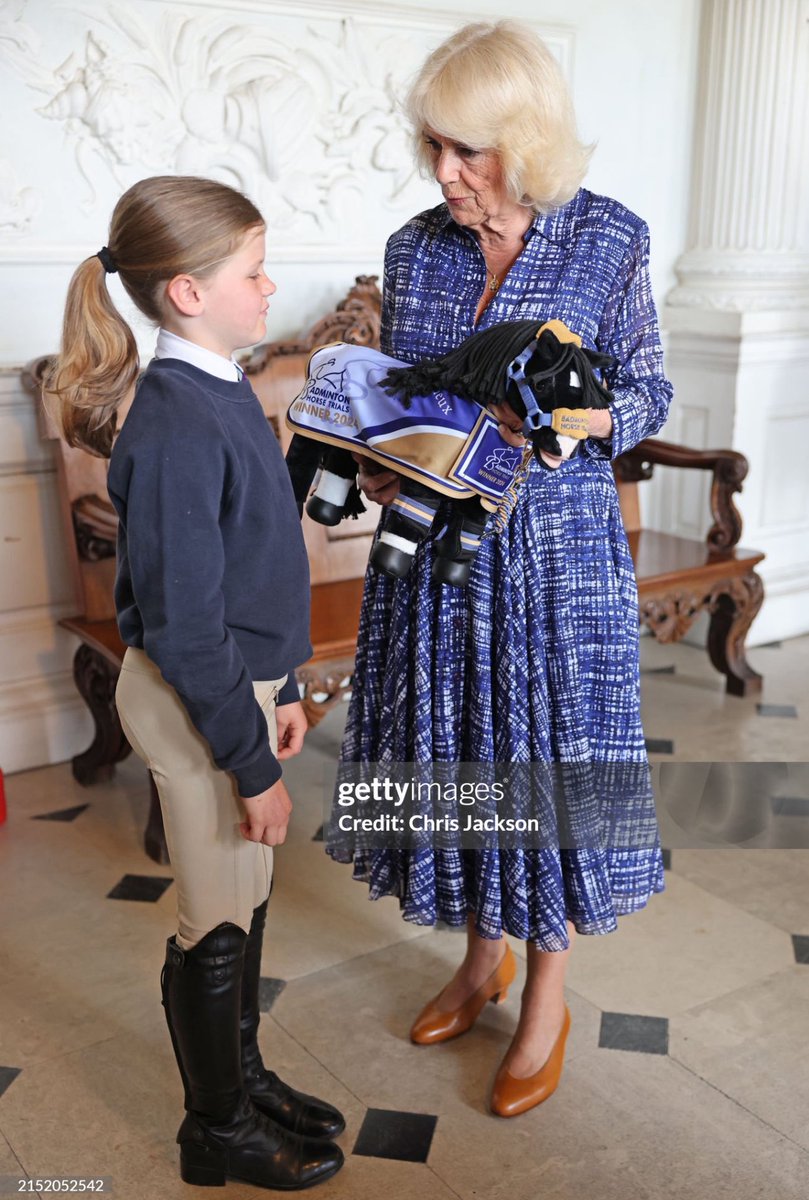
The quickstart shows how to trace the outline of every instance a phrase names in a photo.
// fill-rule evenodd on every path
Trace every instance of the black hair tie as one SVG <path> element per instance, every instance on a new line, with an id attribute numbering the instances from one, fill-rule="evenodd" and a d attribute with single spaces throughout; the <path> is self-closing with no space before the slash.
<path id="1" fill-rule="evenodd" d="M 101 262 L 106 273 L 117 273 L 118 268 L 112 256 L 108 247 L 104 246 L 96 255 Z"/>

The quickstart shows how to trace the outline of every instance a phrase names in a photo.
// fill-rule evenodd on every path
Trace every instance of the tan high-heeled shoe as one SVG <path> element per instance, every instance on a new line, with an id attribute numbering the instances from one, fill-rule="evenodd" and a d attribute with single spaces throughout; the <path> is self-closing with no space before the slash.
<path id="1" fill-rule="evenodd" d="M 472 1026 L 487 1002 L 501 1003 L 507 998 L 508 989 L 516 976 L 516 962 L 512 951 L 506 942 L 505 952 L 497 967 L 483 984 L 458 1008 L 446 1012 L 436 1008 L 441 992 L 427 1004 L 415 1020 L 410 1032 L 411 1039 L 415 1044 L 428 1045 L 449 1040 L 462 1034 Z"/>
<path id="2" fill-rule="evenodd" d="M 502 1117 L 511 1117 L 519 1115 L 540 1104 L 555 1091 L 562 1073 L 566 1041 L 571 1022 L 569 1010 L 565 1005 L 565 1015 L 561 1031 L 545 1064 L 534 1074 L 525 1078 L 514 1078 L 502 1063 L 499 1068 L 492 1091 L 490 1106 L 493 1113 Z"/>

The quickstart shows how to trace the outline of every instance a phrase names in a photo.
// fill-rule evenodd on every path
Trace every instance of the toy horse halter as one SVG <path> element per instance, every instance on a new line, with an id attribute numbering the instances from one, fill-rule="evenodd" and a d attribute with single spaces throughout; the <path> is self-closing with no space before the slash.
<path id="1" fill-rule="evenodd" d="M 601 407 L 598 401 L 604 399 L 593 392 L 596 385 L 585 350 L 573 342 L 560 343 L 561 354 L 554 364 L 545 369 L 526 376 L 524 367 L 535 352 L 535 343 L 543 329 L 537 335 L 506 368 L 506 378 L 515 384 L 526 408 L 526 415 L 522 428 L 523 437 L 529 438 L 543 427 L 549 427 L 560 433 L 560 417 L 565 419 L 565 434 L 581 439 L 587 435 L 586 429 L 587 421 L 581 415 L 581 410 L 559 409 L 549 412 L 540 409 L 532 386 L 555 376 L 568 365 L 576 374 L 583 392 L 583 399 L 596 400 L 588 407 Z"/>

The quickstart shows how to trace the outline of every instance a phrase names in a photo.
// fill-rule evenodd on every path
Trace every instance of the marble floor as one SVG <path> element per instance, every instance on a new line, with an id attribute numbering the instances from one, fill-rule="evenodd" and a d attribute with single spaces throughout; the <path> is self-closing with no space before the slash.
<path id="1" fill-rule="evenodd" d="M 544 1106 L 507 1122 L 487 1114 L 486 1095 L 517 1020 L 519 987 L 498 1007 L 489 1004 L 473 1030 L 455 1042 L 428 1049 L 411 1045 L 406 1034 L 413 1015 L 444 981 L 461 952 L 462 936 L 403 924 L 394 899 L 371 903 L 348 871 L 325 857 L 320 834 L 324 770 L 337 752 L 344 711 L 335 711 L 309 736 L 306 750 L 285 772 L 296 807 L 288 841 L 278 854 L 264 957 L 262 1043 L 267 1061 L 296 1086 L 326 1096 L 346 1112 L 345 1169 L 317 1192 L 327 1200 L 536 1200 L 547 1196 L 567 1200 L 798 1200 L 809 1194 L 809 848 L 809 789 L 797 763 L 809 757 L 809 637 L 751 651 L 751 663 L 766 678 L 762 696 L 743 700 L 727 697 L 701 649 L 643 643 L 643 703 L 651 760 L 660 765 L 742 760 L 784 763 L 754 820 L 732 844 L 712 818 L 701 825 L 702 849 L 665 813 L 666 890 L 607 937 L 577 939 L 566 989 L 573 1022 L 562 1086 Z M 148 793 L 143 769 L 129 759 L 111 783 L 82 790 L 64 764 L 7 777 L 8 820 L 0 829 L 0 1194 L 18 1193 L 21 1179 L 102 1178 L 117 1200 L 163 1200 L 195 1194 L 179 1180 L 174 1133 L 181 1116 L 181 1091 L 159 1002 L 158 981 L 165 939 L 173 930 L 174 898 L 170 867 L 158 868 L 140 849 Z M 231 1182 L 223 1194 L 235 1200 L 268 1193 Z M 524 946 L 512 943 L 520 962 L 519 985 L 524 973 Z"/>

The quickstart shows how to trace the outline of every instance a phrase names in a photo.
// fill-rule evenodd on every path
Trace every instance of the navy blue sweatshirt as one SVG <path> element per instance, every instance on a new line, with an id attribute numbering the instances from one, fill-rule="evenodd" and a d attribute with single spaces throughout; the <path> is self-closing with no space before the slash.
<path id="1" fill-rule="evenodd" d="M 308 563 L 292 489 L 282 453 L 248 381 L 226 382 L 178 359 L 153 360 L 138 385 L 133 404 L 113 447 L 108 478 L 109 494 L 120 518 L 115 599 L 120 632 L 125 644 L 144 650 L 183 701 L 196 728 L 208 742 L 217 766 L 234 774 L 241 796 L 254 796 L 276 782 L 282 770 L 269 745 L 266 721 L 254 694 L 252 682 L 290 676 L 279 697 L 280 704 L 299 699 L 293 669 L 310 657 Z"/>

